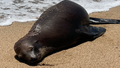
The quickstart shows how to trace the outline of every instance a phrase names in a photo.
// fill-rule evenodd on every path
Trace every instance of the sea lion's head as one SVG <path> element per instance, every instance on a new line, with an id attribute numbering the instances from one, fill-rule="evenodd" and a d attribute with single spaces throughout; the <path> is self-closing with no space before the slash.
<path id="1" fill-rule="evenodd" d="M 30 36 L 30 38 L 26 38 L 18 40 L 15 44 L 14 49 L 18 57 L 19 58 L 28 62 L 29 63 L 35 63 L 42 60 L 45 55 L 47 54 L 49 49 L 48 50 L 49 46 L 48 48 L 42 45 L 42 43 L 41 45 L 39 41 L 32 38 L 32 40 Z"/>

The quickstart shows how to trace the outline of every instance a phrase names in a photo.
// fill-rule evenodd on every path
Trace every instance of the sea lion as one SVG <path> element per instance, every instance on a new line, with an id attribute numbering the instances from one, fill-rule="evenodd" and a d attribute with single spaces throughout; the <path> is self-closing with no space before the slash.
<path id="1" fill-rule="evenodd" d="M 68 0 L 64 0 L 54 6 L 51 7 L 44 12 L 42 14 L 40 17 L 34 24 L 28 33 L 22 38 L 15 43 L 14 48 L 15 51 L 18 57 L 32 64 L 37 62 L 40 61 L 45 58 L 45 56 L 59 49 L 61 49 L 68 46 L 75 44 L 76 42 L 88 39 L 94 39 L 104 34 L 106 30 L 105 28 L 99 27 L 94 27 L 89 25 L 89 23 L 93 23 L 96 19 L 93 18 L 92 17 L 90 21 L 89 18 L 88 14 L 85 9 L 81 6 L 75 3 Z"/>

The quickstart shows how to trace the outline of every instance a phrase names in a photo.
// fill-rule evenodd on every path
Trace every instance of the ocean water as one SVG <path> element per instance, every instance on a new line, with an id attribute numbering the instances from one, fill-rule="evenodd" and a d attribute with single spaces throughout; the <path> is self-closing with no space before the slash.
<path id="1" fill-rule="evenodd" d="M 43 12 L 48 8 L 60 2 L 61 1 L 63 0 L 0 0 L 0 26 L 7 26 L 12 24 L 12 22 L 16 21 L 21 22 L 32 21 L 36 21 L 42 13 Z M 89 14 L 93 12 L 96 12 L 107 11 L 111 8 L 117 6 L 119 6 L 120 4 L 120 0 L 70 0 L 74 2 L 75 2 L 80 5 L 84 7 L 87 11 Z"/>

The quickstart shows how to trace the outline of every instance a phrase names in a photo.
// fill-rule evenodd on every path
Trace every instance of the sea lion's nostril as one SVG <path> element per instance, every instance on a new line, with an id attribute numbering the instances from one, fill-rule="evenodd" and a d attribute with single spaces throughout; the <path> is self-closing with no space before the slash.
<path id="1" fill-rule="evenodd" d="M 36 61 L 38 59 L 36 58 L 32 58 L 30 59 L 31 63 L 32 61 Z"/>

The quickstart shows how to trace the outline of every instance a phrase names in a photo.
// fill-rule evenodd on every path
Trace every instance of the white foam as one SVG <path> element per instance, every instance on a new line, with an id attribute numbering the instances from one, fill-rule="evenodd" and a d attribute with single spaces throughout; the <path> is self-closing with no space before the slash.
<path id="1" fill-rule="evenodd" d="M 48 8 L 60 2 L 61 1 L 63 0 L 43 0 L 45 1 L 39 0 L 0 0 L 0 26 L 5 26 L 13 24 L 11 23 L 15 21 L 21 22 L 32 21 L 38 20 L 37 19 L 42 13 L 44 11 Z M 95 1 L 91 0 L 70 0 L 73 1 L 81 5 L 86 9 L 89 14 L 93 12 L 108 11 L 110 8 L 120 5 L 120 0 L 99 0 Z"/>

